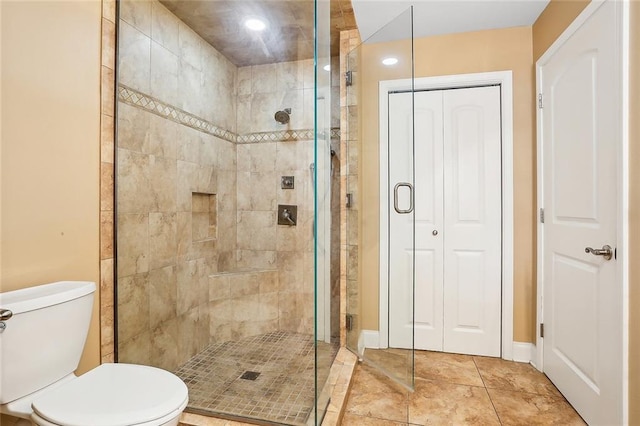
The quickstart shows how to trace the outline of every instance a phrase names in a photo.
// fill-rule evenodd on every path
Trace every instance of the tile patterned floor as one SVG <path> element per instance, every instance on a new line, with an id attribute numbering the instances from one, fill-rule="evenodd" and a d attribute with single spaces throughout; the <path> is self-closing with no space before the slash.
<path id="1" fill-rule="evenodd" d="M 386 377 L 365 362 L 357 366 L 342 423 L 343 426 L 443 425 L 585 425 L 583 421 L 549 380 L 530 365 L 505 361 L 500 359 L 421 351 L 415 351 L 415 391 L 411 392 Z"/>
<path id="2" fill-rule="evenodd" d="M 281 332 L 274 332 L 237 341 L 211 345 L 190 360 L 176 371 L 177 375 L 185 381 L 189 390 L 189 411 L 202 414 L 215 414 L 237 418 L 245 418 L 290 425 L 304 425 L 313 410 L 314 402 L 314 345 L 313 336 Z M 327 376 L 330 363 L 338 349 L 335 345 L 322 344 L 319 348 L 319 365 L 327 367 L 319 370 L 319 380 Z M 240 377 L 247 371 L 260 373 L 256 380 L 247 380 Z"/>

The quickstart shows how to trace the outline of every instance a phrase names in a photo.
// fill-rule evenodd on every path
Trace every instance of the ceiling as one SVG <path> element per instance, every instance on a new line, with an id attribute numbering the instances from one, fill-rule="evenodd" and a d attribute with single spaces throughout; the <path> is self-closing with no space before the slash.
<path id="1" fill-rule="evenodd" d="M 412 1 L 398 0 L 351 0 L 362 40 L 366 42 L 381 42 L 407 38 L 410 31 L 407 18 L 409 14 L 408 9 L 413 3 L 414 25 L 414 38 L 444 34 L 532 25 L 547 5 L 550 0 L 416 0 Z M 379 31 L 384 25 L 388 25 L 383 31 Z M 398 21 L 392 22 L 398 16 Z"/>
<path id="2" fill-rule="evenodd" d="M 237 66 L 243 66 L 299 60 L 313 58 L 314 48 L 313 42 L 314 28 L 314 0 L 160 0 L 166 7 L 210 44 Z M 346 29 L 357 28 L 350 0 L 331 0 L 331 50 L 334 55 L 339 55 L 339 32 Z M 246 19 L 251 17 L 260 18 L 266 22 L 268 28 L 258 32 L 247 29 L 243 24 Z"/>
<path id="3" fill-rule="evenodd" d="M 237 66 L 245 66 L 308 59 L 313 58 L 314 0 L 159 0 L 171 11 L 215 48 Z M 330 0 L 331 38 L 331 56 L 339 55 L 339 31 L 359 28 L 362 40 L 366 42 L 378 42 L 409 38 L 410 32 L 407 17 L 409 6 L 414 5 L 414 37 L 530 25 L 535 21 L 550 0 Z M 267 29 L 257 32 L 248 30 L 243 24 L 248 17 L 259 17 L 267 22 Z M 405 16 L 395 20 L 401 14 Z"/>

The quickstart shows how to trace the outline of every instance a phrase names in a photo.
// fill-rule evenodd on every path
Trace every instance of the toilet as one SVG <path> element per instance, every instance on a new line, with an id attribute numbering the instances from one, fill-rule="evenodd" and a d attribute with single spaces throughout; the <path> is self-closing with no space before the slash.
<path id="1" fill-rule="evenodd" d="M 78 377 L 74 373 L 80 360 L 88 332 L 96 285 L 92 282 L 62 281 L 0 294 L 0 413 L 28 419 L 34 424 L 40 426 L 176 426 L 188 402 L 188 391 L 184 382 L 172 373 L 153 367 L 120 363 L 103 364 Z"/>

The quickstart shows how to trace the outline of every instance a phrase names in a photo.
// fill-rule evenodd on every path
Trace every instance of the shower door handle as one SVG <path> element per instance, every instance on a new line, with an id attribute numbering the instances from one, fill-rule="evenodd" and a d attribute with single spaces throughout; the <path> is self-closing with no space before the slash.
<path id="1" fill-rule="evenodd" d="M 400 182 L 395 185 L 394 190 L 394 208 L 397 213 L 402 214 L 407 214 L 412 212 L 414 208 L 414 195 L 413 184 L 406 182 Z M 399 207 L 398 192 L 400 187 L 405 187 L 409 188 L 410 194 L 410 204 L 408 209 L 400 209 Z"/>

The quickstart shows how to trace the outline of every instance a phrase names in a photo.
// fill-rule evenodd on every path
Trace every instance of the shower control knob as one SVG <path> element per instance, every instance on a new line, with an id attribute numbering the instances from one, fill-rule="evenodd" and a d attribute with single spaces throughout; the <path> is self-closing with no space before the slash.
<path id="1" fill-rule="evenodd" d="M 438 235 L 438 231 L 437 230 L 433 230 L 432 233 L 433 236 L 437 236 Z"/>

